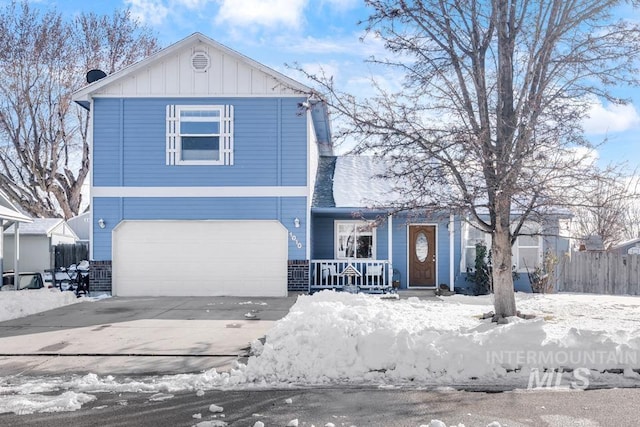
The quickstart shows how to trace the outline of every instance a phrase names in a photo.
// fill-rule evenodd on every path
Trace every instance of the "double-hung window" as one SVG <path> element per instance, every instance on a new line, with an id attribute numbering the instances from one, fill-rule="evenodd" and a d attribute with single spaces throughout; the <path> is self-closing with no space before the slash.
<path id="1" fill-rule="evenodd" d="M 538 224 L 531 222 L 525 222 L 521 228 L 520 233 L 513 248 L 513 256 L 517 271 L 522 272 L 531 271 L 542 263 L 543 252 L 542 249 L 542 236 L 540 236 L 540 228 Z"/>
<path id="2" fill-rule="evenodd" d="M 541 264 L 543 253 L 543 240 L 540 234 L 540 225 L 534 222 L 525 222 L 521 228 L 520 233 L 512 247 L 513 263 L 517 272 L 525 272 L 532 269 Z M 491 238 L 490 234 L 484 232 L 468 222 L 464 222 L 462 229 L 463 234 L 462 243 L 463 254 L 461 262 L 461 271 L 464 272 L 468 269 L 474 269 L 475 265 L 476 243 L 484 243 L 489 251 L 491 248 Z"/>
<path id="3" fill-rule="evenodd" d="M 375 227 L 371 223 L 364 221 L 335 221 L 335 255 L 336 259 L 360 258 L 365 259 L 376 259 L 375 248 Z"/>
<path id="4" fill-rule="evenodd" d="M 167 110 L 167 164 L 172 165 L 233 165 L 233 106 L 213 105 L 168 105 Z"/>
<path id="5" fill-rule="evenodd" d="M 488 251 L 491 246 L 491 241 L 490 234 L 484 232 L 469 222 L 464 222 L 462 227 L 463 237 L 463 255 L 461 269 L 462 272 L 475 269 L 476 245 L 479 243 L 484 243 Z"/>

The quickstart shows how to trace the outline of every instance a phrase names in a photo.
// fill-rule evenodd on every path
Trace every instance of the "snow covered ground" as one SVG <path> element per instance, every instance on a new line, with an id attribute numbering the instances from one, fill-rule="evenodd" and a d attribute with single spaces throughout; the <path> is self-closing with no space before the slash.
<path id="1" fill-rule="evenodd" d="M 38 290 L 4 291 L 0 292 L 0 321 L 4 321 L 18 318 L 34 314 L 67 305 L 76 303 L 82 300 L 77 298 L 73 292 L 61 292 L 56 289 L 43 288 Z"/>
<path id="2" fill-rule="evenodd" d="M 73 410 L 94 399 L 95 392 L 139 392 L 169 395 L 176 392 L 201 391 L 223 388 L 263 388 L 344 384 L 389 387 L 473 387 L 511 386 L 516 388 L 547 387 L 578 389 L 596 385 L 640 387 L 640 297 L 630 297 L 565 294 L 555 295 L 517 294 L 518 310 L 537 316 L 531 320 L 513 319 L 505 326 L 481 319 L 482 314 L 492 310 L 491 297 L 452 296 L 437 300 L 421 300 L 417 298 L 387 299 L 372 295 L 323 292 L 311 296 L 300 296 L 288 315 L 276 323 L 267 335 L 265 343 L 253 342 L 254 356 L 230 372 L 207 371 L 203 373 L 121 380 L 111 376 L 101 377 L 94 374 L 54 378 L 0 377 L 0 412 L 22 413 Z M 565 374 L 548 372 L 544 369 L 564 370 Z"/>

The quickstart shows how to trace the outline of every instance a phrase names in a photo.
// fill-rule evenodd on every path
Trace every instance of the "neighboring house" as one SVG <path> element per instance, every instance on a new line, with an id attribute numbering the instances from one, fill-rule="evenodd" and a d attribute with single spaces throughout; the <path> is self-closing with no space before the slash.
<path id="1" fill-rule="evenodd" d="M 333 157 L 327 107 L 313 97 L 311 89 L 208 38 L 198 32 L 136 64 L 86 86 L 74 94 L 74 100 L 91 111 L 90 139 L 92 144 L 91 221 L 92 289 L 111 291 L 115 295 L 198 295 L 283 296 L 290 290 L 304 291 L 352 284 L 373 288 L 388 287 L 393 281 L 402 288 L 431 289 L 439 285 L 468 287 L 465 277 L 477 239 L 487 240 L 460 218 L 444 212 L 439 216 L 389 215 L 389 209 L 367 210 L 391 194 L 389 183 L 372 179 L 374 160 L 366 157 Z M 514 249 L 518 271 L 540 264 L 544 250 L 567 251 L 566 241 L 535 236 L 520 239 Z M 547 224 L 527 224 L 532 230 L 546 232 L 558 228 L 556 219 Z M 517 289 L 529 290 L 525 273 L 517 283 Z"/>
<path id="2" fill-rule="evenodd" d="M 579 239 L 578 251 L 599 252 L 604 252 L 606 249 L 602 237 L 597 235 L 590 235 Z"/>
<path id="3" fill-rule="evenodd" d="M 312 209 L 312 251 L 311 272 L 312 288 L 321 289 L 354 280 L 366 287 L 376 287 L 377 280 L 387 284 L 391 281 L 398 281 L 402 289 L 432 289 L 443 284 L 450 289 L 471 287 L 471 283 L 465 279 L 468 268 L 473 268 L 475 259 L 475 244 L 481 242 L 490 248 L 491 244 L 490 236 L 480 231 L 465 219 L 446 212 L 428 215 L 411 212 L 389 215 L 389 209 L 384 209 L 385 201 L 393 202 L 399 198 L 389 180 L 380 179 L 375 175 L 384 172 L 384 165 L 372 157 L 360 156 L 321 156 Z M 524 235 L 519 237 L 514 245 L 514 271 L 520 274 L 515 283 L 516 291 L 531 291 L 527 273 L 542 263 L 544 252 L 548 249 L 559 255 L 569 250 L 569 239 L 559 237 L 559 222 L 566 214 L 547 217 L 543 224 L 532 221 L 526 222 L 522 230 Z M 341 277 L 340 272 L 350 264 L 361 273 L 362 277 Z M 368 206 L 383 206 L 377 209 L 369 209 Z"/>
<path id="4" fill-rule="evenodd" d="M 89 244 L 90 240 L 90 229 L 91 217 L 90 212 L 85 212 L 85 213 L 78 215 L 67 220 L 68 225 L 74 232 L 78 238 L 78 242 Z"/>
<path id="5" fill-rule="evenodd" d="M 92 275 L 100 269 L 106 278 L 111 274 L 111 290 L 114 295 L 213 295 L 286 296 L 288 274 L 295 276 L 305 290 L 308 281 L 296 271 L 310 256 L 308 237 L 311 196 L 318 147 L 327 146 L 330 140 L 326 108 L 311 97 L 311 89 L 198 33 L 196 33 L 140 62 L 88 85 L 74 94 L 74 100 L 91 111 L 92 179 L 90 191 Z"/>
<path id="6" fill-rule="evenodd" d="M 0 277 L 3 276 L 4 271 L 8 270 L 6 265 L 10 264 L 12 267 L 18 263 L 18 270 L 13 272 L 17 275 L 22 270 L 15 257 L 15 246 L 17 241 L 18 246 L 21 241 L 20 224 L 26 224 L 31 223 L 32 219 L 20 211 L 9 199 L 4 192 L 0 191 L 0 229 L 3 231 L 0 235 Z M 14 239 L 10 242 L 12 246 L 10 254 L 7 250 L 7 244 L 4 238 L 4 230 L 10 227 L 14 227 L 18 224 L 17 240 Z M 0 282 L 1 287 L 3 282 Z"/>
<path id="7" fill-rule="evenodd" d="M 58 218 L 35 218 L 33 222 L 24 224 L 19 227 L 19 267 L 20 271 L 38 272 L 42 273 L 46 270 L 54 267 L 54 246 L 61 244 L 74 244 L 79 238 L 68 225 L 65 220 Z M 5 269 L 14 269 L 13 257 L 15 252 L 14 245 L 14 237 L 15 227 L 11 226 L 4 231 L 4 240 L 6 244 L 5 253 L 8 258 L 5 262 Z"/>
<path id="8" fill-rule="evenodd" d="M 635 238 L 618 244 L 611 247 L 608 251 L 624 255 L 628 255 L 632 254 L 635 255 L 640 255 L 640 238 Z"/>

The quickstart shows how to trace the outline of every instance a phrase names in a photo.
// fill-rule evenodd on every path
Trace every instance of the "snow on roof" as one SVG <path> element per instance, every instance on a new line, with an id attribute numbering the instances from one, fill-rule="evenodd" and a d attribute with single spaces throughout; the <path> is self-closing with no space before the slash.
<path id="1" fill-rule="evenodd" d="M 0 219 L 12 221 L 26 222 L 30 222 L 31 218 L 21 212 L 9 199 L 4 192 L 0 191 Z"/>
<path id="2" fill-rule="evenodd" d="M 400 201 L 402 197 L 397 190 L 397 183 L 394 179 L 383 178 L 379 176 L 387 171 L 389 166 L 383 159 L 370 156 L 340 156 L 336 160 L 333 183 L 333 194 L 336 207 L 358 207 L 389 206 Z"/>
<path id="3" fill-rule="evenodd" d="M 30 223 L 21 224 L 19 230 L 19 235 L 47 235 L 55 228 L 59 225 L 65 221 L 60 218 L 36 218 Z M 14 227 L 12 224 L 4 233 L 13 234 L 14 232 Z"/>
<path id="4" fill-rule="evenodd" d="M 610 249 L 616 249 L 623 248 L 629 245 L 638 244 L 640 244 L 640 238 L 635 238 L 625 241 L 621 242 L 611 247 L 613 248 Z"/>

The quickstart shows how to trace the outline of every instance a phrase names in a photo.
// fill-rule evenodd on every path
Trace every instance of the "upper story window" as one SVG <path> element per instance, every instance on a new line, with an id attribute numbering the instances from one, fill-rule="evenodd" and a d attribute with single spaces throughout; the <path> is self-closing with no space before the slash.
<path id="1" fill-rule="evenodd" d="M 543 253 L 543 240 L 540 234 L 540 225 L 534 222 L 525 222 L 521 228 L 520 234 L 512 248 L 513 261 L 516 271 L 521 272 L 530 271 L 541 264 Z M 491 248 L 491 234 L 485 233 L 473 225 L 467 222 L 463 222 L 462 233 L 462 250 L 461 271 L 464 272 L 475 267 L 475 247 L 477 243 L 484 243 L 489 251 Z"/>
<path id="2" fill-rule="evenodd" d="M 336 259 L 356 258 L 369 259 L 376 259 L 375 248 L 375 228 L 371 223 L 364 221 L 335 221 L 335 255 Z"/>
<path id="3" fill-rule="evenodd" d="M 167 157 L 166 161 L 168 165 L 233 165 L 233 106 L 213 105 L 167 105 Z"/>

